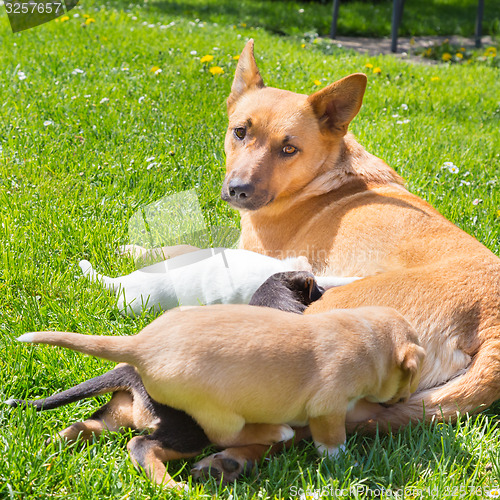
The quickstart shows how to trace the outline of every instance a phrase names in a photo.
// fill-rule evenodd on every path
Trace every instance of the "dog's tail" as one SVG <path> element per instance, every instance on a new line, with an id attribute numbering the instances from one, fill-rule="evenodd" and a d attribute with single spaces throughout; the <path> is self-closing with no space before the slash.
<path id="1" fill-rule="evenodd" d="M 484 342 L 467 370 L 443 385 L 437 387 L 415 392 L 407 402 L 387 407 L 379 407 L 372 419 L 362 422 L 349 422 L 347 426 L 348 432 L 360 431 L 364 433 L 373 434 L 377 429 L 381 432 L 395 431 L 404 426 L 421 421 L 456 421 L 459 415 L 467 413 L 472 414 L 484 410 L 500 398 L 500 338 L 498 334 L 494 340 Z"/>
<path id="2" fill-rule="evenodd" d="M 54 409 L 80 400 L 120 390 L 129 390 L 141 380 L 133 366 L 124 364 L 118 366 L 114 369 L 71 388 L 43 399 L 34 400 L 10 399 L 4 402 L 12 407 L 23 407 L 32 406 L 38 411 Z"/>
<path id="3" fill-rule="evenodd" d="M 124 362 L 134 365 L 137 359 L 136 336 L 104 336 L 86 335 L 68 332 L 33 332 L 25 333 L 16 339 L 21 342 L 46 344 L 63 347 L 94 356 L 116 362 Z"/>
<path id="4" fill-rule="evenodd" d="M 79 263 L 79 267 L 80 267 L 84 276 L 89 277 L 93 281 L 98 281 L 102 283 L 105 287 L 111 290 L 119 289 L 119 278 L 113 278 L 97 273 L 88 260 L 81 260 Z"/>

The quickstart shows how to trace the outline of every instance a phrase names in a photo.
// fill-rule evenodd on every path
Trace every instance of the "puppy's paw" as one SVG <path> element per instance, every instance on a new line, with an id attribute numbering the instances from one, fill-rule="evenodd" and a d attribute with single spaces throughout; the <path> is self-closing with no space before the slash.
<path id="1" fill-rule="evenodd" d="M 218 483 L 224 484 L 235 481 L 241 474 L 245 475 L 251 473 L 254 468 L 253 462 L 247 460 L 242 457 L 225 456 L 225 451 L 211 455 L 203 459 L 195 464 L 191 471 L 193 478 L 197 480 L 206 480 L 212 477 Z"/>
<path id="2" fill-rule="evenodd" d="M 280 434 L 280 438 L 278 442 L 291 440 L 294 436 L 295 435 L 295 431 L 288 425 L 285 424 L 281 426 Z"/>
<path id="3" fill-rule="evenodd" d="M 137 245 L 131 244 L 133 245 L 123 245 L 118 247 L 116 251 L 117 255 L 132 257 L 135 261 L 135 259 L 139 258 L 149 251 L 145 248 Z"/>

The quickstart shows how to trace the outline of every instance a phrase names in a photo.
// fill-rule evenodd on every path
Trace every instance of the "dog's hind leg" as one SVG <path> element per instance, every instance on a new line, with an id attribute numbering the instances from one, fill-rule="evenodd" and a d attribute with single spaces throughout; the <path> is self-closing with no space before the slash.
<path id="1" fill-rule="evenodd" d="M 200 453 L 202 449 L 192 452 L 180 452 L 170 448 L 161 438 L 161 430 L 150 435 L 134 437 L 127 446 L 131 459 L 135 467 L 144 471 L 148 478 L 157 484 L 167 487 L 179 488 L 179 484 L 169 475 L 164 464 L 169 461 L 185 458 L 190 458 Z"/>
<path id="2" fill-rule="evenodd" d="M 293 443 L 296 443 L 311 436 L 309 427 L 294 428 L 295 434 L 294 439 L 284 442 L 278 443 L 272 446 L 264 445 L 253 445 L 228 448 L 224 450 L 206 457 L 195 464 L 191 471 L 191 473 L 195 479 L 205 479 L 211 476 L 219 482 L 225 483 L 235 481 L 240 475 L 249 473 L 255 469 L 264 456 L 275 455 L 283 450 L 291 447 Z"/>

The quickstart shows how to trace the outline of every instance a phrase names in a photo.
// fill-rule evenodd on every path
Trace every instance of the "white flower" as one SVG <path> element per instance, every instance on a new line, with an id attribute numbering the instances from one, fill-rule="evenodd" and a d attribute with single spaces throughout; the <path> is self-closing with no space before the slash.
<path id="1" fill-rule="evenodd" d="M 301 14 L 304 13 L 304 9 L 302 8 L 297 11 Z"/>
<path id="2" fill-rule="evenodd" d="M 52 125 L 53 125 L 53 121 L 49 120 L 45 120 L 47 121 L 44 121 L 43 125 L 46 127 Z"/>
<path id="3" fill-rule="evenodd" d="M 153 156 L 148 158 L 147 157 L 146 162 L 147 162 L 149 163 L 155 160 L 155 157 Z"/>
<path id="4" fill-rule="evenodd" d="M 408 105 L 404 103 L 400 105 L 401 109 L 406 110 L 408 110 Z"/>
<path id="5" fill-rule="evenodd" d="M 129 71 L 129 68 L 128 67 L 125 67 L 121 68 L 121 71 Z"/>
<path id="6" fill-rule="evenodd" d="M 194 56 L 197 55 L 197 51 L 195 50 L 193 50 L 189 53 Z"/>
<path id="7" fill-rule="evenodd" d="M 21 71 L 18 71 L 18 75 L 17 75 L 20 81 L 21 80 L 25 80 L 27 77 L 25 73 Z"/>
<path id="8" fill-rule="evenodd" d="M 443 163 L 443 168 L 449 168 L 455 166 L 453 162 L 450 162 L 448 161 Z"/>
<path id="9" fill-rule="evenodd" d="M 76 12 L 73 16 L 73 18 L 78 18 L 81 16 L 77 13 Z"/>
<path id="10" fill-rule="evenodd" d="M 410 122 L 410 119 L 405 119 L 403 120 L 397 120 L 396 123 L 399 124 L 406 124 Z"/>
<path id="11" fill-rule="evenodd" d="M 139 103 L 141 103 L 145 100 L 146 96 L 141 96 L 138 100 Z"/>
<path id="12" fill-rule="evenodd" d="M 475 206 L 479 205 L 479 203 L 480 203 L 484 200 L 480 199 L 474 199 L 472 203 Z"/>
<path id="13" fill-rule="evenodd" d="M 498 488 L 494 488 L 492 489 L 486 493 L 488 497 L 493 498 L 500 498 L 500 489 Z"/>
<path id="14" fill-rule="evenodd" d="M 460 186 L 465 185 L 465 186 L 469 186 L 472 184 L 468 181 L 462 180 L 460 182 Z"/>
<path id="15" fill-rule="evenodd" d="M 78 68 L 75 68 L 72 72 L 73 75 L 82 74 L 86 73 L 82 70 Z"/>
<path id="16" fill-rule="evenodd" d="M 132 16 L 132 18 L 131 19 L 135 21 L 137 20 L 137 17 L 136 16 Z"/>
<path id="17" fill-rule="evenodd" d="M 152 163 L 151 163 L 147 166 L 147 170 L 150 170 L 152 168 L 160 165 L 160 163 L 154 162 Z"/>
<path id="18" fill-rule="evenodd" d="M 154 24 L 150 24 L 149 23 L 148 28 L 153 28 L 156 26 Z"/>
<path id="19" fill-rule="evenodd" d="M 453 174 L 458 174 L 459 172 L 459 168 L 455 165 L 451 165 L 453 166 L 448 167 L 449 172 Z"/>
<path id="20" fill-rule="evenodd" d="M 157 75 L 163 71 L 161 70 L 163 69 L 159 68 L 153 73 L 156 75 Z"/>
<path id="21" fill-rule="evenodd" d="M 105 97 L 101 99 L 100 104 L 102 104 L 109 101 L 109 98 Z"/>
<path id="22" fill-rule="evenodd" d="M 399 114 L 395 113 L 397 114 L 393 114 L 392 117 L 394 118 L 398 118 L 399 116 Z"/>

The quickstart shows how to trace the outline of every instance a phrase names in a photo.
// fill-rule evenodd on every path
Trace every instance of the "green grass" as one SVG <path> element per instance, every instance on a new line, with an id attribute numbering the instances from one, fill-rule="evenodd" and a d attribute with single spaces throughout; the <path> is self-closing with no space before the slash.
<path id="1" fill-rule="evenodd" d="M 302 4 L 314 22 L 294 25 L 300 37 L 278 37 L 268 22 L 291 3 L 255 2 L 256 15 L 248 20 L 250 2 L 233 3 L 229 14 L 193 1 L 152 3 L 143 7 L 109 3 L 104 6 L 88 2 L 75 12 L 82 16 L 12 35 L 5 14 L 0 17 L 0 232 L 0 398 L 45 396 L 107 370 L 112 364 L 59 349 L 18 345 L 12 340 L 25 331 L 45 329 L 73 330 L 97 334 L 133 334 L 152 319 L 146 316 L 133 320 L 119 316 L 111 295 L 82 279 L 76 262 L 86 257 L 103 272 L 115 275 L 133 270 L 133 262 L 116 255 L 116 248 L 127 241 L 128 220 L 140 206 L 168 194 L 195 187 L 208 224 L 238 227 L 238 216 L 218 197 L 224 173 L 223 138 L 226 124 L 225 105 L 238 55 L 248 37 L 254 37 L 260 70 L 267 84 L 305 93 L 316 91 L 315 79 L 325 84 L 355 71 L 368 71 L 369 83 L 363 109 L 350 127 L 368 150 L 381 157 L 406 178 L 410 189 L 429 201 L 446 216 L 500 255 L 500 100 L 499 69 L 480 64 L 432 67 L 405 63 L 391 57 L 368 58 L 323 44 L 309 43 L 303 33 L 323 24 L 320 5 Z M 472 499 L 497 484 L 500 473 L 499 403 L 480 417 L 463 418 L 458 425 L 417 426 L 390 437 L 371 439 L 352 436 L 345 456 L 337 461 L 319 460 L 311 446 L 302 446 L 261 463 L 260 472 L 223 490 L 210 482 L 192 486 L 189 496 L 199 498 L 215 495 L 238 498 L 293 497 L 294 488 L 345 490 L 339 498 L 363 498 L 363 488 L 406 489 L 407 498 L 456 498 L 457 491 Z M 165 498 L 176 494 L 161 492 L 132 468 L 125 446 L 130 435 L 109 435 L 88 446 L 43 445 L 46 437 L 90 413 L 106 399 L 85 401 L 43 414 L 0 406 L 0 498 Z M 189 463 L 178 462 L 168 468 L 189 481 Z M 211 76 L 208 65 L 222 66 L 225 74 Z M 442 166 L 448 160 L 459 166 L 456 175 Z M 96 22 L 82 28 L 83 13 L 92 16 Z M 206 54 L 214 55 L 214 61 L 204 66 L 199 59 Z M 378 76 L 364 66 L 369 63 L 382 69 Z M 152 155 L 161 165 L 148 169 Z M 154 65 L 163 70 L 156 75 L 150 71 Z"/>

